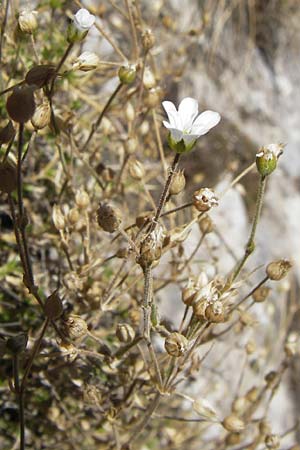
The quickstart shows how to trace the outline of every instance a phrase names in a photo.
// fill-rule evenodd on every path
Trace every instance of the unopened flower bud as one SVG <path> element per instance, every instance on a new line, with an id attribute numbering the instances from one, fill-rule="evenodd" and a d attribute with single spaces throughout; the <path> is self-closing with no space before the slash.
<path id="1" fill-rule="evenodd" d="M 97 211 L 97 221 L 99 225 L 103 230 L 108 232 L 111 233 L 115 232 L 119 227 L 121 222 L 121 215 L 120 211 L 116 208 L 114 208 L 108 204 L 104 203 L 99 205 L 99 207 Z"/>
<path id="2" fill-rule="evenodd" d="M 15 130 L 13 125 L 11 121 L 8 121 L 7 125 L 1 128 L 0 131 L 0 146 L 9 142 L 14 138 L 15 134 Z"/>
<path id="3" fill-rule="evenodd" d="M 95 16 L 89 13 L 89 11 L 81 7 L 74 16 L 73 22 L 69 25 L 67 33 L 67 39 L 69 43 L 73 43 L 78 42 L 84 39 L 87 34 L 89 30 L 94 24 L 95 20 Z"/>
<path id="4" fill-rule="evenodd" d="M 124 343 L 128 343 L 127 344 L 132 342 L 135 336 L 135 333 L 132 327 L 128 324 L 124 323 L 117 324 L 116 335 L 120 342 Z"/>
<path id="5" fill-rule="evenodd" d="M 218 205 L 218 199 L 213 190 L 208 188 L 202 188 L 202 189 L 195 191 L 193 195 L 193 204 L 196 209 L 201 212 L 204 212 L 209 210 L 213 207 Z"/>
<path id="6" fill-rule="evenodd" d="M 38 129 L 42 129 L 47 126 L 50 122 L 51 118 L 51 109 L 48 100 L 44 100 L 42 104 L 37 107 L 31 119 L 31 122 L 34 128 L 38 130 Z"/>
<path id="7" fill-rule="evenodd" d="M 220 323 L 225 321 L 226 317 L 223 303 L 222 302 L 217 300 L 218 301 L 212 302 L 214 303 L 209 304 L 205 310 L 205 316 L 208 321 L 214 323 Z"/>
<path id="8" fill-rule="evenodd" d="M 126 84 L 131 84 L 135 81 L 136 75 L 136 66 L 132 64 L 128 64 L 128 65 L 121 66 L 118 72 L 118 75 L 121 83 Z"/>
<path id="9" fill-rule="evenodd" d="M 83 337 L 87 334 L 88 330 L 87 324 L 84 319 L 83 319 L 79 316 L 75 315 L 71 315 L 65 320 L 64 321 L 64 331 L 69 338 L 75 340 Z"/>
<path id="10" fill-rule="evenodd" d="M 77 57 L 72 66 L 73 71 L 74 70 L 81 70 L 79 71 L 87 72 L 93 70 L 97 68 L 100 60 L 99 59 L 98 55 L 92 52 L 86 51 L 81 54 L 81 55 Z"/>
<path id="11" fill-rule="evenodd" d="M 142 34 L 142 43 L 144 50 L 148 51 L 149 50 L 154 46 L 155 42 L 155 37 L 153 33 L 150 29 L 146 29 Z"/>
<path id="12" fill-rule="evenodd" d="M 31 119 L 34 113 L 35 109 L 35 102 L 33 92 L 31 88 L 27 87 L 20 88 L 15 88 L 12 94 L 7 98 L 6 108 L 9 115 L 12 120 L 19 123 L 24 123 Z"/>
<path id="13" fill-rule="evenodd" d="M 264 286 L 262 286 L 257 289 L 256 289 L 252 295 L 253 300 L 258 303 L 265 301 L 271 291 L 271 288 Z"/>
<path id="14" fill-rule="evenodd" d="M 257 401 L 259 395 L 259 391 L 257 387 L 253 386 L 255 387 L 250 388 L 250 389 L 246 394 L 246 398 L 249 402 L 254 403 Z"/>
<path id="15" fill-rule="evenodd" d="M 76 225 L 78 222 L 80 218 L 80 216 L 79 212 L 77 208 L 73 208 L 69 211 L 68 216 L 68 221 L 69 221 L 71 225 Z"/>
<path id="16" fill-rule="evenodd" d="M 235 399 L 232 405 L 232 412 L 238 415 L 242 414 L 245 410 L 248 404 L 248 402 L 246 398 L 244 397 L 239 397 Z"/>
<path id="17" fill-rule="evenodd" d="M 180 193 L 185 187 L 186 182 L 184 174 L 184 170 L 180 170 L 174 174 L 170 185 L 169 192 L 172 195 L 176 195 Z"/>
<path id="18" fill-rule="evenodd" d="M 288 273 L 292 266 L 291 262 L 283 259 L 281 260 L 276 261 L 269 263 L 266 269 L 266 272 L 270 280 L 278 281 L 284 278 Z"/>
<path id="19" fill-rule="evenodd" d="M 60 207 L 58 205 L 54 205 L 53 207 L 52 214 L 52 218 L 55 228 L 60 231 L 60 230 L 64 230 L 65 226 L 65 218 L 61 211 Z"/>
<path id="20" fill-rule="evenodd" d="M 238 433 L 244 430 L 245 426 L 244 422 L 239 418 L 235 415 L 229 415 L 223 420 L 222 424 L 225 429 L 230 432 L 237 433 Z"/>
<path id="21" fill-rule="evenodd" d="M 276 434 L 270 434 L 266 436 L 265 440 L 265 444 L 268 449 L 276 450 L 280 448 L 280 436 Z"/>
<path id="22" fill-rule="evenodd" d="M 143 79 L 143 84 L 146 89 L 151 89 L 155 87 L 156 85 L 156 80 L 154 75 L 150 68 L 146 67 L 144 70 Z"/>
<path id="23" fill-rule="evenodd" d="M 38 27 L 37 16 L 37 11 L 22 11 L 19 16 L 18 19 L 18 23 L 21 31 L 28 34 L 32 34 L 37 28 Z"/>
<path id="24" fill-rule="evenodd" d="M 89 206 L 90 202 L 89 196 L 87 192 L 81 189 L 82 190 L 77 191 L 75 197 L 75 202 L 79 209 L 85 209 Z"/>
<path id="25" fill-rule="evenodd" d="M 131 155 L 131 154 L 135 153 L 136 149 L 137 149 L 138 143 L 137 139 L 134 137 L 129 137 L 125 143 L 125 149 L 127 153 L 127 154 Z"/>
<path id="26" fill-rule="evenodd" d="M 193 402 L 193 408 L 195 412 L 201 416 L 206 418 L 209 419 L 216 419 L 217 415 L 216 412 L 206 399 L 198 399 Z"/>
<path id="27" fill-rule="evenodd" d="M 131 102 L 128 102 L 126 106 L 125 112 L 126 118 L 128 121 L 129 122 L 133 122 L 133 121 L 135 117 L 135 111 L 133 106 Z"/>
<path id="28" fill-rule="evenodd" d="M 256 164 L 259 174 L 264 177 L 269 175 L 276 169 L 277 163 L 279 157 L 283 152 L 283 148 L 284 148 L 283 144 L 271 144 L 261 148 L 259 152 L 256 155 Z"/>
<path id="29" fill-rule="evenodd" d="M 129 173 L 132 178 L 136 180 L 141 180 L 144 178 L 145 174 L 145 169 L 142 163 L 136 159 L 131 159 L 129 162 L 128 169 L 129 167 Z"/>
<path id="30" fill-rule="evenodd" d="M 0 191 L 7 193 L 11 193 L 13 191 L 17 188 L 17 170 L 15 165 L 12 161 L 8 160 L 7 160 L 3 162 L 0 162 Z"/>
<path id="31" fill-rule="evenodd" d="M 165 343 L 165 348 L 168 354 L 175 357 L 179 357 L 184 355 L 187 349 L 188 343 L 188 339 L 187 341 L 186 337 L 179 333 L 175 332 L 173 332 L 166 338 Z"/>
<path id="32" fill-rule="evenodd" d="M 214 230 L 215 226 L 211 218 L 207 215 L 206 215 L 200 219 L 199 224 L 200 229 L 203 234 L 207 234 L 212 232 Z"/>
<path id="33" fill-rule="evenodd" d="M 56 69 L 54 65 L 36 65 L 28 71 L 25 77 L 25 81 L 27 85 L 36 87 L 37 88 L 41 88 L 51 81 Z"/>

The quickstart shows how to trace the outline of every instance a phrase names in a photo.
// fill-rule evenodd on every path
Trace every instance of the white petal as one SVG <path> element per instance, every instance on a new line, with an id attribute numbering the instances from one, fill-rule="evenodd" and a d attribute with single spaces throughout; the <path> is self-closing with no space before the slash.
<path id="1" fill-rule="evenodd" d="M 172 126 L 169 122 L 165 121 L 163 121 L 163 125 L 168 129 L 172 128 Z"/>
<path id="2" fill-rule="evenodd" d="M 168 101 L 165 101 L 161 103 L 166 112 L 168 116 L 169 121 L 172 127 L 179 129 L 182 129 L 181 124 L 178 113 L 175 106 L 172 102 Z"/>
<path id="3" fill-rule="evenodd" d="M 191 131 L 192 134 L 197 134 L 198 136 L 206 134 L 208 131 L 219 123 L 221 118 L 220 114 L 216 112 L 208 110 L 200 114 L 194 122 Z"/>
<path id="4" fill-rule="evenodd" d="M 182 131 L 175 128 L 170 128 L 169 130 L 171 134 L 172 139 L 177 143 L 181 141 L 183 137 L 183 135 Z"/>
<path id="5" fill-rule="evenodd" d="M 192 125 L 194 120 L 198 113 L 198 101 L 190 97 L 185 97 L 181 102 L 179 106 L 178 111 L 181 121 L 184 130 L 185 130 L 189 129 Z"/>

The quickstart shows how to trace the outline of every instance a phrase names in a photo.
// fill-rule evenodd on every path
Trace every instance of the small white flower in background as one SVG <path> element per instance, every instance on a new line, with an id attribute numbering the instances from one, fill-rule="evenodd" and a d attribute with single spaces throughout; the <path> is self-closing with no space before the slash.
<path id="1" fill-rule="evenodd" d="M 74 16 L 73 22 L 69 25 L 67 35 L 67 39 L 69 43 L 73 43 L 78 42 L 84 39 L 88 32 L 90 28 L 94 25 L 95 21 L 95 16 L 89 13 L 89 11 L 81 7 Z"/>
<path id="2" fill-rule="evenodd" d="M 95 16 L 89 13 L 89 11 L 83 8 L 79 9 L 81 10 L 78 10 L 74 17 L 74 23 L 75 27 L 77 27 L 79 31 L 85 31 L 90 29 L 94 24 L 95 20 Z"/>
<path id="3" fill-rule="evenodd" d="M 198 110 L 198 101 L 188 96 L 181 101 L 177 112 L 175 105 L 169 101 L 164 101 L 162 104 L 168 116 L 168 121 L 163 121 L 164 126 L 169 130 L 169 143 L 172 149 L 176 150 L 179 153 L 191 150 L 195 144 L 196 140 L 201 136 L 207 133 L 212 128 L 218 124 L 221 118 L 219 113 L 209 110 L 205 111 L 199 115 Z"/>
<path id="4" fill-rule="evenodd" d="M 85 72 L 90 71 L 96 69 L 99 63 L 99 58 L 95 53 L 87 51 L 86 51 L 81 54 L 81 55 L 77 57 L 72 66 L 73 70 L 80 70 Z"/>

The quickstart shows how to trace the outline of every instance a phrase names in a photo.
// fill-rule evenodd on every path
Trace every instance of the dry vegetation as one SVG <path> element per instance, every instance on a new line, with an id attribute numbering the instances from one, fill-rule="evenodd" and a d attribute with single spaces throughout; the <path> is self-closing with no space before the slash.
<path id="1" fill-rule="evenodd" d="M 89 11 L 98 18 L 86 37 L 74 35 L 73 15 L 82 5 L 77 1 L 47 0 L 38 3 L 37 14 L 23 13 L 16 0 L 4 0 L 1 11 L 1 85 L 0 176 L 1 230 L 0 342 L 1 346 L 0 386 L 1 394 L 0 445 L 2 449 L 161 449 L 288 449 L 300 449 L 294 439 L 298 424 L 294 417 L 283 431 L 272 425 L 272 403 L 292 362 L 299 354 L 299 336 L 290 330 L 299 305 L 288 282 L 280 283 L 291 267 L 289 261 L 261 261 L 257 268 L 251 262 L 266 182 L 277 164 L 281 146 L 265 147 L 262 154 L 235 174 L 231 189 L 243 178 L 255 173 L 258 188 L 250 234 L 241 259 L 235 257 L 237 249 L 228 248 L 220 230 L 210 217 L 210 209 L 222 202 L 222 196 L 203 186 L 194 171 L 188 182 L 197 188 L 192 196 L 181 167 L 197 160 L 197 144 L 191 152 L 176 153 L 169 147 L 161 101 L 175 100 L 194 39 L 210 39 L 217 46 L 218 33 L 213 30 L 214 2 L 199 1 L 199 25 L 179 30 L 172 6 L 168 2 L 112 1 L 99 2 Z M 222 272 L 218 265 L 218 252 L 229 252 L 233 263 Z M 164 305 L 172 303 L 174 294 L 182 299 L 182 309 L 174 305 L 172 317 L 164 316 Z M 192 229 L 199 235 L 189 252 L 185 244 Z M 223 19 L 234 12 L 225 1 Z M 86 58 L 77 57 L 87 50 L 97 53 Z M 218 236 L 218 245 L 212 244 L 211 236 Z M 208 50 L 208 63 L 215 49 Z"/>

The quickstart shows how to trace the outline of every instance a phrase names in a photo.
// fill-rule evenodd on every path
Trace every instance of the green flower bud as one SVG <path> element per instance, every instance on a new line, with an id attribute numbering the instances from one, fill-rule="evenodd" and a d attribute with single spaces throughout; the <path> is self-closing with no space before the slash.
<path id="1" fill-rule="evenodd" d="M 118 75 L 121 83 L 126 84 L 130 84 L 134 82 L 136 77 L 136 66 L 134 65 L 128 65 L 121 66 L 118 72 Z"/>
<path id="2" fill-rule="evenodd" d="M 269 145 L 260 149 L 259 153 L 256 154 L 256 164 L 259 174 L 264 177 L 269 175 L 275 170 L 277 166 L 277 162 L 279 157 L 282 153 L 283 148 L 283 144 L 269 144 Z"/>

